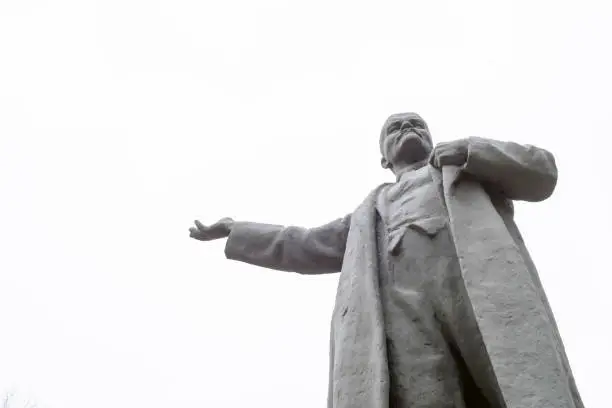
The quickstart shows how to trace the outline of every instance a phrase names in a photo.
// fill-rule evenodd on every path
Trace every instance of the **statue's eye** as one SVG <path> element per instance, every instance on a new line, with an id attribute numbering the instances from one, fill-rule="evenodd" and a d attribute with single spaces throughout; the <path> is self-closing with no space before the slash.
<path id="1" fill-rule="evenodd" d="M 414 122 L 414 126 L 417 128 L 421 129 L 425 129 L 425 125 L 424 122 L 419 121 L 415 121 L 417 122 Z"/>
<path id="2" fill-rule="evenodd" d="M 397 121 L 390 124 L 387 129 L 387 133 L 390 134 L 396 131 L 400 130 L 401 124 L 401 122 Z"/>

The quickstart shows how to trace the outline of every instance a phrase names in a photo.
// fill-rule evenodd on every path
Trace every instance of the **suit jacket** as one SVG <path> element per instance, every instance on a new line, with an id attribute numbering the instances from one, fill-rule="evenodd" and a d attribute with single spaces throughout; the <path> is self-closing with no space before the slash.
<path id="1" fill-rule="evenodd" d="M 462 168 L 446 167 L 441 172 L 431 166 L 430 170 L 441 190 L 449 215 L 449 224 L 470 302 L 491 361 L 487 375 L 495 376 L 499 385 L 499 394 L 488 397 L 498 407 L 521 408 L 540 406 L 583 408 L 554 318 L 536 270 L 513 218 L 512 200 L 541 201 L 552 195 L 557 179 L 557 171 L 553 155 L 537 147 L 473 137 L 469 139 L 468 160 Z M 378 278 L 378 257 L 382 249 L 377 248 L 375 204 L 379 185 L 353 213 L 322 226 L 310 229 L 244 222 L 235 223 L 224 250 L 228 258 L 268 268 L 307 274 L 341 272 L 332 319 L 330 341 L 329 408 L 387 408 L 389 387 L 386 346 Z"/>

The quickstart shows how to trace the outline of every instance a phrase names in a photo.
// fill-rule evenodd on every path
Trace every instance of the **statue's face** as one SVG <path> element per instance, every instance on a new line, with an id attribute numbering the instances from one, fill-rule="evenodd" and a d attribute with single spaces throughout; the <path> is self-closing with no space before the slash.
<path id="1" fill-rule="evenodd" d="M 382 163 L 383 167 L 392 169 L 410 165 L 426 159 L 429 155 L 433 147 L 431 136 L 424 120 L 417 113 L 402 113 L 391 115 L 386 121 L 381 132 L 380 143 L 381 152 L 383 156 Z"/>

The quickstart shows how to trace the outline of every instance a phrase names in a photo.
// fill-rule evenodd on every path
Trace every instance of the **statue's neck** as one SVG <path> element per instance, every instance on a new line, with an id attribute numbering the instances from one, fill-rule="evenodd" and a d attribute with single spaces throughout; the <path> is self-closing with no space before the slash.
<path id="1" fill-rule="evenodd" d="M 427 158 L 423 160 L 403 167 L 396 172 L 396 180 L 399 181 L 402 176 L 406 173 L 408 172 L 417 170 L 427 165 L 429 160 L 429 158 Z"/>

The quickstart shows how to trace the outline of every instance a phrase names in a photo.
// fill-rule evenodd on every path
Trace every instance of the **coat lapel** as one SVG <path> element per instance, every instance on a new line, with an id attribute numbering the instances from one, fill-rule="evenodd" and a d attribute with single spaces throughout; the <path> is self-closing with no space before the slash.
<path id="1" fill-rule="evenodd" d="M 520 250 L 488 196 L 479 183 L 466 179 L 457 184 L 460 169 L 456 167 L 444 167 L 442 174 L 444 196 L 449 214 L 450 226 L 461 268 L 463 281 L 485 347 L 490 359 L 491 366 L 483 369 L 496 378 L 499 388 L 495 395 L 487 396 L 502 407 L 515 408 L 524 408 L 536 406 L 574 407 L 568 391 L 568 378 L 554 346 L 555 331 L 527 265 Z"/>
<path id="2" fill-rule="evenodd" d="M 350 228 L 342 271 L 340 276 L 335 308 L 332 318 L 330 381 L 328 407 L 339 408 L 388 408 L 388 368 L 382 306 L 378 277 L 378 252 L 376 236 L 376 215 L 375 202 L 381 186 L 371 193 L 352 215 Z"/>

